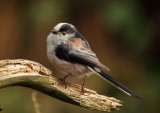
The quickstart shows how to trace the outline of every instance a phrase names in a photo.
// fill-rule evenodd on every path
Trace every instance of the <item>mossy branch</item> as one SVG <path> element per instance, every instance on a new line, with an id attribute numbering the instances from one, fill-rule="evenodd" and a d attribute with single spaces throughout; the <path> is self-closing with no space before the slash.
<path id="1" fill-rule="evenodd" d="M 32 61 L 20 59 L 11 60 L 7 59 L 9 60 L 1 60 L 0 63 L 0 88 L 3 88 L 13 86 L 22 86 L 31 88 L 39 91 L 50 96 L 65 102 L 79 106 L 96 110 L 105 111 L 118 110 L 121 105 L 122 102 L 112 97 L 109 97 L 97 94 L 95 91 L 85 88 L 84 87 L 85 92 L 82 96 L 81 91 L 81 86 L 74 84 L 67 84 L 67 88 L 65 89 L 63 84 L 57 81 L 59 79 L 53 76 L 51 71 L 42 65 L 38 63 Z"/>

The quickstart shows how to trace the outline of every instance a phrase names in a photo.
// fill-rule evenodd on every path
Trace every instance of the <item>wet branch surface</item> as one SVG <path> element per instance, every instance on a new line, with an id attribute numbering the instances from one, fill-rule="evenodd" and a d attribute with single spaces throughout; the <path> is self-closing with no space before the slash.
<path id="1" fill-rule="evenodd" d="M 42 65 L 33 61 L 21 59 L 10 60 L 8 59 L 6 60 L 1 60 L 0 63 L 0 89 L 3 88 L 13 86 L 21 86 L 31 88 L 39 91 L 50 96 L 62 101 L 79 106 L 96 110 L 109 112 L 112 110 L 119 110 L 119 106 L 120 108 L 122 106 L 122 102 L 112 97 L 109 97 L 102 95 L 97 94 L 96 91 L 90 89 L 84 88 L 85 93 L 81 95 L 81 86 L 74 84 L 67 83 L 67 87 L 65 90 L 64 85 L 64 84 L 59 82 L 58 78 L 54 77 L 54 74 L 48 69 Z"/>

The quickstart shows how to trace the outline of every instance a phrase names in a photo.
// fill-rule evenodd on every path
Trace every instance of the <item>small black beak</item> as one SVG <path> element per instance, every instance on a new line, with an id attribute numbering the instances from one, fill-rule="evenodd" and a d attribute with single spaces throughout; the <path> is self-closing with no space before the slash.
<path id="1" fill-rule="evenodd" d="M 58 32 L 53 30 L 52 33 L 54 34 L 58 34 Z"/>

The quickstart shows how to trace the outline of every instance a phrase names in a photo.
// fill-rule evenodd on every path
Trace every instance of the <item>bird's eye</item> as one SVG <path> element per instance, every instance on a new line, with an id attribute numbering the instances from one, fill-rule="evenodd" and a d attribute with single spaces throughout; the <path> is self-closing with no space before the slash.
<path id="1" fill-rule="evenodd" d="M 62 35 L 66 35 L 66 32 L 62 32 Z"/>

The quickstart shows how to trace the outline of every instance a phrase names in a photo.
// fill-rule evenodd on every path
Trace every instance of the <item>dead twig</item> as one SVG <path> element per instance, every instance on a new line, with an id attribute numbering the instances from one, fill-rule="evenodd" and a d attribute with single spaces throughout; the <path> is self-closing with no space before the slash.
<path id="1" fill-rule="evenodd" d="M 40 110 L 40 104 L 38 102 L 37 96 L 37 92 L 35 91 L 33 91 L 31 95 L 32 102 L 34 106 L 35 113 L 41 113 Z"/>

